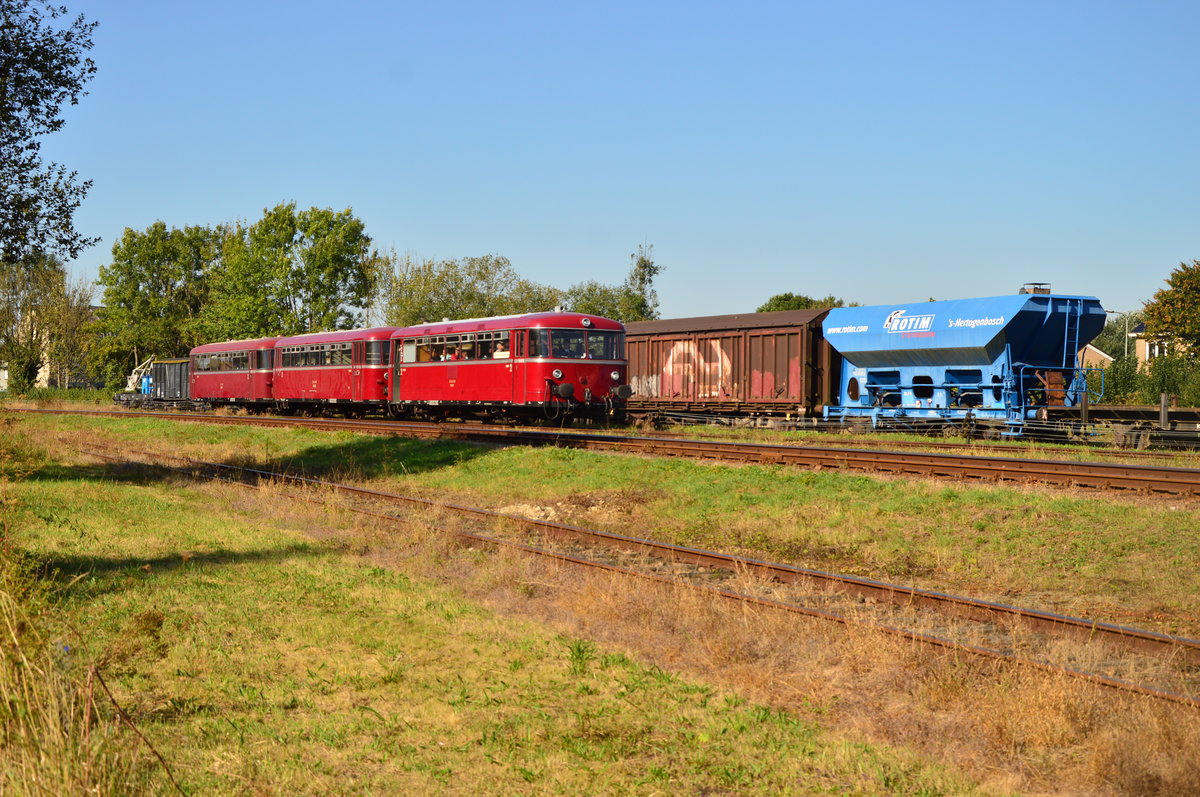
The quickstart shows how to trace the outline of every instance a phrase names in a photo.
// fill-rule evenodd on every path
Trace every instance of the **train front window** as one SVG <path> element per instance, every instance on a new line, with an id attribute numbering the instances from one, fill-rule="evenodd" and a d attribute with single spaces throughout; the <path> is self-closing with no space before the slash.
<path id="1" fill-rule="evenodd" d="M 614 360 L 622 359 L 623 339 L 623 333 L 614 331 L 600 331 L 594 330 L 587 333 L 587 346 L 588 356 L 593 359 Z"/>
<path id="2" fill-rule="evenodd" d="M 538 357 L 552 357 L 558 359 L 573 359 L 582 358 L 586 355 L 585 334 L 582 330 L 550 330 L 540 329 L 531 331 L 531 356 Z"/>

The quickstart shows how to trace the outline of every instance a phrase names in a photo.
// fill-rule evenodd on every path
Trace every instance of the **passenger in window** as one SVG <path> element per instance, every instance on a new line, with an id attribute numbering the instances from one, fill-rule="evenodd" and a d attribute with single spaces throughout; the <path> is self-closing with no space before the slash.
<path id="1" fill-rule="evenodd" d="M 461 360 L 462 358 L 457 347 L 448 347 L 447 353 L 444 359 L 448 361 L 454 361 Z"/>
<path id="2" fill-rule="evenodd" d="M 505 341 L 502 340 L 498 340 L 495 345 L 495 349 L 492 355 L 493 358 L 510 358 L 510 353 L 507 348 Z"/>

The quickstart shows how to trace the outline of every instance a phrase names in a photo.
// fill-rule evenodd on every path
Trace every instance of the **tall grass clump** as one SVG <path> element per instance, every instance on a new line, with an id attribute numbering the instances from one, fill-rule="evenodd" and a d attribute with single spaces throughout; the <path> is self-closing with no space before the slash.
<path id="1" fill-rule="evenodd" d="M 18 507 L 12 484 L 35 467 L 41 453 L 24 445 L 4 429 L 0 427 L 0 795 L 65 794 L 129 794 L 134 770 L 134 754 L 107 707 L 97 699 L 96 674 L 74 658 L 74 644 L 65 633 L 57 633 L 53 603 L 48 585 L 39 577 L 39 565 L 12 545 L 5 520 Z"/>

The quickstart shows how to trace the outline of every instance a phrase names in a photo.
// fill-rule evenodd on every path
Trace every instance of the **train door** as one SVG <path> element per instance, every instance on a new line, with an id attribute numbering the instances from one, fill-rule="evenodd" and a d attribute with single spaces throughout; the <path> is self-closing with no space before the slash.
<path id="1" fill-rule="evenodd" d="M 526 375 L 529 369 L 525 361 L 527 355 L 527 332 L 523 330 L 514 330 L 511 336 L 511 367 L 512 403 L 517 404 L 526 404 L 529 400 L 529 387 L 526 380 Z"/>
<path id="2" fill-rule="evenodd" d="M 351 399 L 356 402 L 363 399 L 362 392 L 362 376 L 364 368 L 366 343 L 362 341 L 352 342 L 351 386 Z"/>
<path id="3" fill-rule="evenodd" d="M 398 339 L 393 341 L 393 348 L 390 372 L 390 390 L 385 398 L 392 403 L 399 401 L 400 393 L 402 368 L 403 362 L 416 362 L 416 342 L 412 339 L 403 340 Z M 406 348 L 410 349 L 408 356 L 404 355 Z"/>

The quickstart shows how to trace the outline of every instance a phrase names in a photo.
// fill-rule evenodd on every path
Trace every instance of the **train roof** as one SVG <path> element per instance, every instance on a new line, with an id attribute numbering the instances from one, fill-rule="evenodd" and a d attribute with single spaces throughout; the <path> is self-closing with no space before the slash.
<path id="1" fill-rule="evenodd" d="M 267 338 L 244 339 L 203 344 L 190 350 L 191 354 L 207 353 L 231 351 L 241 351 L 259 349 L 272 348 L 278 340 L 277 336 Z"/>
<path id="2" fill-rule="evenodd" d="M 828 313 L 828 308 L 792 310 L 671 319 L 631 322 L 626 325 L 627 334 L 632 337 L 689 332 L 701 332 L 771 328 L 789 326 L 806 326 L 819 321 Z"/>
<path id="3" fill-rule="evenodd" d="M 397 327 L 387 326 L 360 329 L 307 333 L 293 336 L 281 337 L 275 342 L 277 347 L 306 345 L 367 340 L 384 340 L 389 339 Z"/>
<path id="4" fill-rule="evenodd" d="M 615 331 L 625 329 L 620 322 L 595 315 L 570 312 L 544 312 L 536 313 L 434 322 L 418 324 L 396 330 L 392 337 L 464 333 L 468 332 L 522 328 L 586 328 Z"/>

